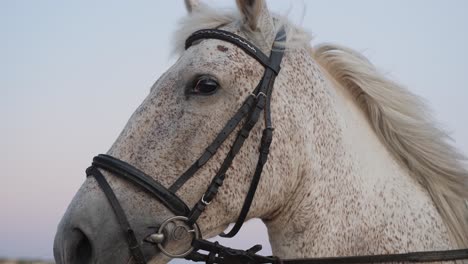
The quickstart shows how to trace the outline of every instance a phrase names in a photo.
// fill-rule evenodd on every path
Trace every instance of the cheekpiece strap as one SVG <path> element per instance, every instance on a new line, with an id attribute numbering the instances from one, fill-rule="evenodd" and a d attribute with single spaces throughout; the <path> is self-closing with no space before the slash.
<path id="1" fill-rule="evenodd" d="M 146 260 L 141 249 L 140 244 L 137 239 L 133 230 L 130 225 L 128 221 L 125 213 L 113 191 L 109 184 L 101 172 L 95 167 L 91 165 L 86 171 L 87 176 L 93 176 L 97 182 L 99 186 L 104 193 L 112 208 L 115 214 L 123 232 L 130 250 L 130 253 L 134 259 L 137 264 L 146 264 Z"/>

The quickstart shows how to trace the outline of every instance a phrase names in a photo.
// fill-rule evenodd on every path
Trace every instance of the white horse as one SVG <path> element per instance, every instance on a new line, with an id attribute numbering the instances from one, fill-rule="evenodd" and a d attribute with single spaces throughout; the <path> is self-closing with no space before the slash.
<path id="1" fill-rule="evenodd" d="M 378 72 L 368 60 L 353 50 L 335 45 L 310 46 L 310 36 L 284 19 L 270 14 L 263 0 L 238 0 L 239 13 L 222 13 L 194 0 L 185 2 L 189 13 L 176 33 L 176 48 L 181 57 L 154 85 L 150 93 L 133 115 L 108 153 L 142 170 L 167 187 L 200 155 L 261 79 L 265 68 L 238 47 L 224 41 L 212 39 L 201 42 L 185 51 L 182 46 L 186 38 L 197 29 L 220 28 L 247 38 L 269 55 L 276 31 L 284 25 L 287 32 L 286 51 L 272 97 L 272 115 L 275 125 L 272 149 L 247 218 L 261 218 L 267 226 L 273 254 L 282 258 L 383 254 L 416 251 L 453 249 L 468 247 L 468 222 L 466 201 L 468 197 L 468 172 L 463 163 L 465 158 L 447 143 L 448 135 L 436 126 L 419 98 Z M 132 260 L 112 209 L 93 178 L 88 178 L 76 195 L 62 219 L 55 239 L 54 254 L 57 263 L 126 263 Z M 262 128 L 261 121 L 255 128 L 228 171 L 224 185 L 197 222 L 205 238 L 216 236 L 237 219 L 256 163 Z M 138 238 L 143 239 L 148 227 L 157 225 L 172 215 L 167 208 L 149 195 L 127 182 L 103 172 L 127 214 Z M 219 167 L 233 140 L 232 135 L 212 159 L 190 180 L 176 194 L 192 207 L 200 198 Z M 171 260 L 151 245 L 143 244 L 143 252 L 152 263 L 165 263 Z M 197 81 L 200 76 L 211 80 L 217 91 L 209 96 L 201 96 Z"/>

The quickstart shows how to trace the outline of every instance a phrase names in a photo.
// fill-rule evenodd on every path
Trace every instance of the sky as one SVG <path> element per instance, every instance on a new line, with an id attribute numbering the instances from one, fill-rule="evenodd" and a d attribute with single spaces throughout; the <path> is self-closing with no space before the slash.
<path id="1" fill-rule="evenodd" d="M 0 0 L 0 165 L 0 257 L 19 257 L 52 259 L 52 245 L 56 227 L 67 206 L 85 178 L 84 172 L 95 154 L 106 152 L 123 128 L 129 117 L 148 93 L 151 86 L 176 58 L 170 56 L 172 34 L 179 19 L 186 14 L 182 0 L 171 1 L 147 0 L 136 1 L 110 0 L 95 1 L 91 0 L 71 1 L 45 0 Z M 316 36 L 312 43 L 331 42 L 342 44 L 362 52 L 386 74 L 426 100 L 440 124 L 450 132 L 456 145 L 464 154 L 468 153 L 468 97 L 468 1 L 460 0 L 357 0 L 353 1 L 335 0 L 310 1 L 288 0 L 272 0 L 267 2 L 271 10 L 289 16 L 294 23 L 301 25 Z M 248 223 L 239 236 L 227 245 L 245 247 L 261 242 L 265 247 L 265 254 L 270 252 L 265 229 L 258 220 Z M 234 0 L 204 1 L 222 9 L 235 8 Z"/>

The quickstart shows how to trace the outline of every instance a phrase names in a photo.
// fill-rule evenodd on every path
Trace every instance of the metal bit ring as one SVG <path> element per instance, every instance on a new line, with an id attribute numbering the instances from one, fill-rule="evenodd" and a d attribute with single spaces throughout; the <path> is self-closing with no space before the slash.
<path id="1" fill-rule="evenodd" d="M 168 251 L 164 248 L 163 244 L 164 240 L 161 240 L 157 245 L 163 254 L 171 258 L 182 258 L 186 256 L 191 253 L 194 249 L 194 247 L 192 246 L 184 252 L 179 254 L 175 254 Z M 183 221 L 184 223 L 188 223 L 188 218 L 184 216 L 175 216 L 167 219 L 162 223 L 158 231 L 157 235 L 164 237 L 164 233 L 163 232 L 166 226 L 170 223 L 176 223 L 176 221 Z M 191 228 L 193 229 L 189 230 L 185 228 L 184 228 L 187 232 L 189 234 L 193 234 L 193 240 L 198 239 L 200 239 L 200 230 L 197 224 L 195 223 Z M 181 227 L 176 225 L 176 227 L 172 231 L 171 235 L 168 237 L 173 238 L 177 236 L 173 233 L 177 230 L 181 230 L 177 228 L 177 227 Z"/>

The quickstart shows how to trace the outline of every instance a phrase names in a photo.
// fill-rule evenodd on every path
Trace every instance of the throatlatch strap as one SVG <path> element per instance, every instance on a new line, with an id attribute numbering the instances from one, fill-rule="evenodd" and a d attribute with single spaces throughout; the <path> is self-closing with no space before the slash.
<path id="1" fill-rule="evenodd" d="M 229 232 L 220 234 L 221 237 L 232 238 L 239 232 L 247 216 L 254 198 L 262 173 L 264 166 L 267 161 L 273 136 L 273 131 L 270 108 L 271 97 L 272 95 L 275 78 L 278 73 L 274 73 L 270 68 L 266 68 L 263 80 L 261 85 L 265 87 L 266 93 L 264 112 L 265 128 L 263 131 L 259 151 L 259 156 L 254 174 L 248 191 L 238 218 L 233 227 Z M 273 48 L 270 57 L 270 65 L 280 65 L 284 54 L 284 48 L 280 47 L 278 48 Z M 284 41 L 286 36 L 283 28 L 278 33 L 276 41 Z"/>
<path id="2" fill-rule="evenodd" d="M 104 193 L 110 204 L 115 214 L 123 232 L 129 247 L 131 255 L 132 255 L 136 263 L 141 264 L 145 264 L 146 261 L 142 252 L 140 246 L 132 228 L 131 227 L 128 221 L 124 211 L 121 206 L 112 189 L 109 185 L 107 181 L 100 171 L 96 167 L 92 166 L 86 170 L 87 176 L 93 176 Z"/>
<path id="3" fill-rule="evenodd" d="M 249 189 L 245 198 L 244 203 L 237 220 L 233 227 L 228 233 L 224 233 L 220 234 L 221 237 L 225 237 L 230 238 L 234 237 L 239 231 L 244 223 L 248 213 L 257 189 L 261 176 L 264 166 L 268 158 L 269 149 L 272 141 L 272 128 L 266 128 L 263 132 L 260 149 L 260 153 L 255 172 L 250 185 Z"/>

